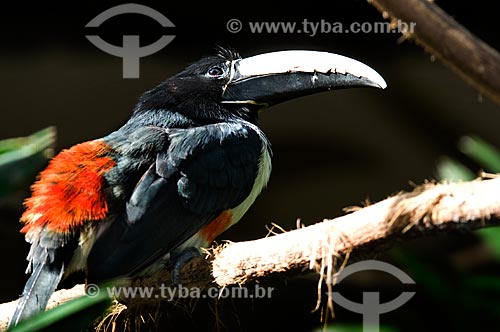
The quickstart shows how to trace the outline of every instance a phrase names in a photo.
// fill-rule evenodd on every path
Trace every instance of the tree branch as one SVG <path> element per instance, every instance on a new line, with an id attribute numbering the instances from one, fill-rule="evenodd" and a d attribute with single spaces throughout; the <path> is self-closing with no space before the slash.
<path id="1" fill-rule="evenodd" d="M 214 284 L 221 287 L 260 281 L 271 276 L 301 274 L 305 271 L 318 272 L 327 277 L 326 282 L 331 284 L 333 275 L 346 255 L 350 254 L 354 259 L 373 255 L 399 240 L 421 236 L 431 235 L 439 231 L 468 230 L 500 224 L 500 178 L 485 180 L 480 179 L 468 182 L 445 184 L 435 184 L 427 183 L 416 188 L 411 192 L 404 192 L 364 208 L 351 208 L 352 213 L 330 220 L 280 234 L 256 240 L 229 244 L 207 251 L 207 259 L 202 257 L 193 259 L 182 268 L 182 284 L 186 287 L 204 287 Z M 130 286 L 154 286 L 165 285 L 166 281 L 171 280 L 171 271 L 162 270 L 149 277 L 132 280 Z M 83 285 L 78 285 L 70 290 L 60 290 L 53 294 L 49 308 L 84 294 Z M 15 307 L 16 301 L 0 304 L 0 329 L 4 328 Z M 142 305 L 146 302 L 159 300 L 158 299 L 141 299 L 141 303 L 125 303 L 129 306 Z"/>
<path id="2" fill-rule="evenodd" d="M 413 33 L 408 31 L 403 34 L 407 38 L 414 38 L 418 44 L 422 45 L 425 50 L 433 55 L 454 71 L 477 90 L 497 104 L 500 104 L 500 54 L 494 49 L 478 38 L 457 22 L 431 1 L 423 0 L 367 0 L 382 13 L 384 17 L 390 17 L 395 23 L 398 19 L 408 24 L 416 22 Z"/>
<path id="3" fill-rule="evenodd" d="M 400 194 L 336 219 L 326 221 L 307 227 L 264 239 L 231 244 L 216 253 L 213 262 L 213 276 L 216 283 L 221 286 L 254 281 L 271 273 L 279 273 L 290 270 L 302 271 L 316 266 L 329 267 L 325 262 L 352 252 L 352 256 L 365 256 L 368 250 L 372 251 L 380 246 L 390 245 L 392 241 L 429 234 L 438 231 L 449 231 L 458 229 L 469 230 L 481 227 L 495 225 L 500 222 L 500 179 L 455 184 L 426 184 L 417 188 L 413 192 Z"/>

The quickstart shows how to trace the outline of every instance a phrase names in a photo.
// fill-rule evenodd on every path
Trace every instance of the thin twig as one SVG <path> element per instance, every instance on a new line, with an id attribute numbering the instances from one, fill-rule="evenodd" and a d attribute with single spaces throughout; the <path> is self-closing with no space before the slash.
<path id="1" fill-rule="evenodd" d="M 367 0 L 380 11 L 385 18 L 389 17 L 394 22 L 399 22 L 399 26 L 408 27 L 408 31 L 402 31 L 404 39 L 413 39 L 426 50 L 450 68 L 476 89 L 479 93 L 486 96 L 500 106 L 500 53 L 478 38 L 447 14 L 432 1 L 424 0 Z M 413 32 L 411 28 L 413 23 Z"/>

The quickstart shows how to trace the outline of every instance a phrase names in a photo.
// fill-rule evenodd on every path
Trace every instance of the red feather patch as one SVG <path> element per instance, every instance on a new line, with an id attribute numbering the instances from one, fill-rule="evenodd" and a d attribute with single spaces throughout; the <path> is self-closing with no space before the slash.
<path id="1" fill-rule="evenodd" d="M 201 230 L 199 231 L 199 235 L 208 243 L 210 243 L 219 235 L 223 232 L 231 225 L 232 221 L 232 210 L 225 210 L 217 217 Z"/>
<path id="2" fill-rule="evenodd" d="M 96 140 L 76 145 L 69 149 L 64 150 L 51 160 L 47 168 L 39 174 L 38 180 L 32 185 L 32 196 L 25 201 L 26 210 L 21 217 L 21 222 L 25 224 L 20 232 L 26 233 L 34 227 L 40 227 L 45 226 L 53 231 L 64 232 L 72 230 L 88 221 L 100 220 L 106 217 L 108 210 L 108 205 L 103 191 L 104 181 L 103 175 L 115 165 L 115 161 L 110 156 L 110 147 L 102 141 Z"/>

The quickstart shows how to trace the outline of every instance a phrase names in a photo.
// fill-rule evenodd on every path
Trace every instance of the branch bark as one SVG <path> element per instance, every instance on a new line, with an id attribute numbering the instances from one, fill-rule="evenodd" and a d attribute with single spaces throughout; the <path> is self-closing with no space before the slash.
<path id="1" fill-rule="evenodd" d="M 182 284 L 187 287 L 204 287 L 210 285 L 223 287 L 261 281 L 269 277 L 317 272 L 326 277 L 326 283 L 332 283 L 332 277 L 348 254 L 355 259 L 372 255 L 381 251 L 399 240 L 430 235 L 440 231 L 469 230 L 500 224 L 500 178 L 486 180 L 480 179 L 468 182 L 445 184 L 424 184 L 409 192 L 404 192 L 364 208 L 351 208 L 352 213 L 330 220 L 276 235 L 252 241 L 230 243 L 207 252 L 207 257 L 194 258 L 182 268 Z M 132 280 L 131 286 L 160 286 L 170 279 L 170 271 L 162 270 L 149 277 Z M 60 290 L 53 294 L 49 308 L 84 294 L 84 286 L 78 285 L 70 290 Z M 16 301 L 0 304 L 0 329 L 4 329 L 16 305 Z"/>
<path id="2" fill-rule="evenodd" d="M 471 85 L 481 94 L 486 96 L 500 106 L 500 54 L 457 22 L 430 0 L 367 0 L 382 13 L 384 17 L 390 17 L 395 23 L 398 19 L 408 24 L 415 23 L 413 32 L 408 31 L 404 33 L 406 38 L 414 38 L 425 50 L 433 55 L 454 71 L 463 79 Z"/>

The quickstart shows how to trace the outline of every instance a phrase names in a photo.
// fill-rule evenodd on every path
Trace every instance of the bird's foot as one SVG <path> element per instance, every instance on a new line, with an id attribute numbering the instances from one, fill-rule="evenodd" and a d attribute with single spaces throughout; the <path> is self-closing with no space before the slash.
<path id="1" fill-rule="evenodd" d="M 170 259 L 173 265 L 172 278 L 172 282 L 176 285 L 180 284 L 181 279 L 180 278 L 181 270 L 182 266 L 186 264 L 190 260 L 201 255 L 199 250 L 194 247 L 189 247 L 180 252 L 175 254 L 171 254 Z"/>

